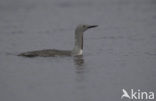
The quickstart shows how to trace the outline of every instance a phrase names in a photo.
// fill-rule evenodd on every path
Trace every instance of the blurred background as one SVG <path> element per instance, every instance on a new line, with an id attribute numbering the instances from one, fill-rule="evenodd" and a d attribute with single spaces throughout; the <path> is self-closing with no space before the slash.
<path id="1" fill-rule="evenodd" d="M 156 92 L 156 23 L 156 0 L 0 0 L 0 101 L 76 101 L 121 101 L 122 90 L 123 88 L 130 92 L 130 89 L 145 91 L 149 92 L 150 91 Z M 34 58 L 27 58 L 15 56 L 19 53 L 32 50 L 49 49 L 59 49 L 72 50 L 74 43 L 74 30 L 78 24 L 97 24 L 99 27 L 85 32 L 84 37 L 84 56 L 80 58 L 68 57 L 52 57 L 44 58 L 40 57 Z"/>

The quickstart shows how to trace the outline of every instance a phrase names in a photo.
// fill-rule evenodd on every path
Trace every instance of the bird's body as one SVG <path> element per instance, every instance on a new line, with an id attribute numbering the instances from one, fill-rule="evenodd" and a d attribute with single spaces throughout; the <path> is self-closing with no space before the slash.
<path id="1" fill-rule="evenodd" d="M 93 26 L 87 25 L 80 25 L 76 28 L 75 33 L 75 44 L 73 50 L 70 51 L 66 50 L 49 49 L 43 50 L 30 51 L 19 54 L 18 56 L 33 57 L 39 56 L 43 57 L 47 57 L 62 56 L 71 56 L 82 55 L 83 53 L 83 32 L 90 28 L 93 28 L 98 26 L 96 25 L 91 25 Z"/>
<path id="2" fill-rule="evenodd" d="M 43 57 L 48 57 L 61 56 L 72 56 L 72 51 L 64 50 L 48 49 L 44 49 L 46 50 L 41 50 L 31 51 L 19 54 L 18 56 L 23 56 L 30 57 L 34 57 L 38 56 Z"/>

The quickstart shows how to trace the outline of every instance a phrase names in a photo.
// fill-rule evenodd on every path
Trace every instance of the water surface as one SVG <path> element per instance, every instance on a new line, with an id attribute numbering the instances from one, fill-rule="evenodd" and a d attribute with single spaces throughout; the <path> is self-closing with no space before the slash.
<path id="1" fill-rule="evenodd" d="M 156 92 L 156 48 L 156 4 L 155 0 L 78 0 L 26 0 L 1 0 L 0 3 L 0 75 L 0 100 L 3 101 L 75 101 L 121 101 L 120 97 L 122 94 L 121 90 L 124 88 L 128 90 L 133 89 L 140 89 L 144 91 L 152 91 Z M 74 30 L 77 25 L 82 23 L 83 24 L 96 24 L 100 27 L 87 31 L 84 35 L 84 56 L 79 58 L 69 57 L 54 57 L 44 58 L 40 57 L 34 58 L 17 57 L 16 54 L 27 51 L 34 50 L 54 48 L 57 49 L 72 49 L 74 40 Z"/>

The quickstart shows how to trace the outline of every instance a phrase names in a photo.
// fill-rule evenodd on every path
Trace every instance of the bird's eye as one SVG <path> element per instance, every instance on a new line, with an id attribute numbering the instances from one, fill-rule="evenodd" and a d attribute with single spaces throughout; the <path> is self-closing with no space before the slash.
<path id="1" fill-rule="evenodd" d="M 87 26 L 83 25 L 83 29 L 84 28 Z"/>

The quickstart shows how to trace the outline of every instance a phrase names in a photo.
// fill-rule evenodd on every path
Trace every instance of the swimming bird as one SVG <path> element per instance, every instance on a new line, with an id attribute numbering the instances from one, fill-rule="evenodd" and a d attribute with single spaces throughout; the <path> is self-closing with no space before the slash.
<path id="1" fill-rule="evenodd" d="M 33 57 L 39 56 L 43 57 L 47 57 L 60 56 L 78 56 L 83 54 L 83 33 L 88 29 L 93 28 L 99 26 L 97 25 L 85 25 L 79 24 L 81 25 L 78 25 L 75 31 L 75 42 L 73 50 L 69 51 L 70 50 L 62 50 L 50 49 L 42 50 L 30 51 L 19 54 L 18 55 L 18 56 Z"/>

